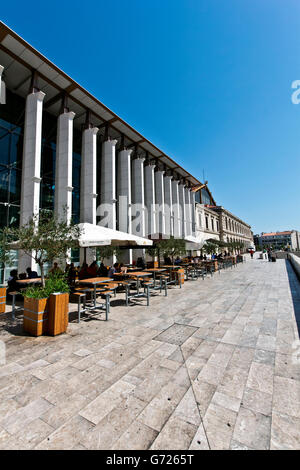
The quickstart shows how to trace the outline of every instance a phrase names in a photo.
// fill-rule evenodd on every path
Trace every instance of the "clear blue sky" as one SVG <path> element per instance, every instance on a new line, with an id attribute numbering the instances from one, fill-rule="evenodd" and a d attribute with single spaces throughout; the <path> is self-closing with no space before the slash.
<path id="1" fill-rule="evenodd" d="M 110 108 L 202 181 L 203 171 L 216 201 L 251 224 L 254 232 L 300 228 L 299 208 L 300 204 L 300 106 L 291 103 L 291 83 L 300 78 L 300 0 L 106 0 L 37 2 L 31 7 L 27 2 L 16 0 L 1 4 L 2 20 Z"/>

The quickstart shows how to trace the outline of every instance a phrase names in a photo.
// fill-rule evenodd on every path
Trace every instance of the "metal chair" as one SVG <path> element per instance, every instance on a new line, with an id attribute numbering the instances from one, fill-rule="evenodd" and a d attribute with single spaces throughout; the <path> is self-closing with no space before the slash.
<path id="1" fill-rule="evenodd" d="M 80 292 L 73 292 L 72 295 L 76 297 L 77 297 L 78 301 L 78 323 L 80 323 L 81 315 L 81 313 L 83 313 L 87 310 L 86 307 L 86 293 Z M 83 307 L 81 310 L 81 299 L 83 302 Z"/>

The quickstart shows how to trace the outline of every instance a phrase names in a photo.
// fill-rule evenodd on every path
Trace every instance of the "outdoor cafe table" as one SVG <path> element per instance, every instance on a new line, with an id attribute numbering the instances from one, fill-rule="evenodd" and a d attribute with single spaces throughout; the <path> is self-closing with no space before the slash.
<path id="1" fill-rule="evenodd" d="M 145 270 L 147 271 L 145 272 L 153 273 L 154 288 L 156 285 L 156 274 L 158 273 L 165 272 L 166 270 L 166 268 L 150 268 Z"/>
<path id="2" fill-rule="evenodd" d="M 96 290 L 98 285 L 104 283 L 113 282 L 113 279 L 108 277 L 97 277 L 93 278 L 84 279 L 77 281 L 77 283 L 89 285 L 92 285 L 94 288 L 94 308 L 96 308 Z"/>
<path id="3" fill-rule="evenodd" d="M 30 278 L 32 279 L 27 279 L 17 280 L 16 282 L 22 286 L 27 286 L 33 284 L 40 284 L 41 282 L 41 278 Z"/>
<path id="4" fill-rule="evenodd" d="M 177 269 L 182 269 L 182 265 L 165 265 L 162 267 L 169 269 L 170 281 L 166 284 L 176 284 L 176 279 L 172 280 L 171 279 L 172 275 L 171 277 L 172 269 L 173 271 Z M 179 280 L 179 283 L 181 289 L 181 280 Z"/>
<path id="5" fill-rule="evenodd" d="M 141 296 L 145 297 L 146 296 L 144 293 L 140 293 L 139 291 L 140 287 L 140 279 L 144 278 L 142 277 L 147 277 L 149 276 L 149 272 L 143 271 L 136 271 L 138 272 L 127 273 L 129 277 L 135 277 L 137 280 L 136 286 L 137 288 L 137 293 L 133 295 L 132 295 L 128 298 L 133 297 L 137 297 Z"/>

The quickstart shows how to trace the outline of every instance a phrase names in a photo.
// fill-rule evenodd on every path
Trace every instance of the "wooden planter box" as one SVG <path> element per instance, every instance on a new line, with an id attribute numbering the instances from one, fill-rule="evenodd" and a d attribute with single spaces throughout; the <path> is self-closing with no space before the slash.
<path id="1" fill-rule="evenodd" d="M 218 271 L 218 261 L 216 260 L 212 260 L 212 264 L 213 264 L 215 272 L 216 271 Z"/>
<path id="2" fill-rule="evenodd" d="M 68 315 L 69 293 L 55 293 L 50 295 L 49 300 L 48 328 L 47 331 L 48 334 L 54 336 L 67 332 L 68 322 Z"/>
<path id="3" fill-rule="evenodd" d="M 3 313 L 5 313 L 6 305 L 6 292 L 7 288 L 5 287 L 0 287 L 0 314 Z"/>
<path id="4" fill-rule="evenodd" d="M 39 299 L 28 298 L 24 297 L 24 305 L 23 326 L 23 330 L 34 336 L 39 336 L 44 334 L 47 332 L 48 324 L 48 310 L 49 298 Z"/>
<path id="5" fill-rule="evenodd" d="M 177 278 L 177 282 L 179 286 L 180 282 L 182 286 L 184 283 L 185 274 L 185 270 L 182 268 L 183 269 L 178 269 L 176 273 Z"/>

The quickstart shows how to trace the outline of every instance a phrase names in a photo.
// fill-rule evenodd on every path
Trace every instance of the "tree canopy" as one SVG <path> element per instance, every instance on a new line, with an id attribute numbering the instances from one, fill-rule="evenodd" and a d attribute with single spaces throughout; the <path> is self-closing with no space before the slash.
<path id="1" fill-rule="evenodd" d="M 5 232 L 6 240 L 10 247 L 18 249 L 32 258 L 39 266 L 41 271 L 42 285 L 45 286 L 44 275 L 44 265 L 55 260 L 65 260 L 69 249 L 78 247 L 78 239 L 82 230 L 76 225 L 72 223 L 68 223 L 56 217 L 53 212 L 42 210 L 38 215 L 29 220 L 29 222 L 18 228 L 14 228 L 6 227 Z"/>

